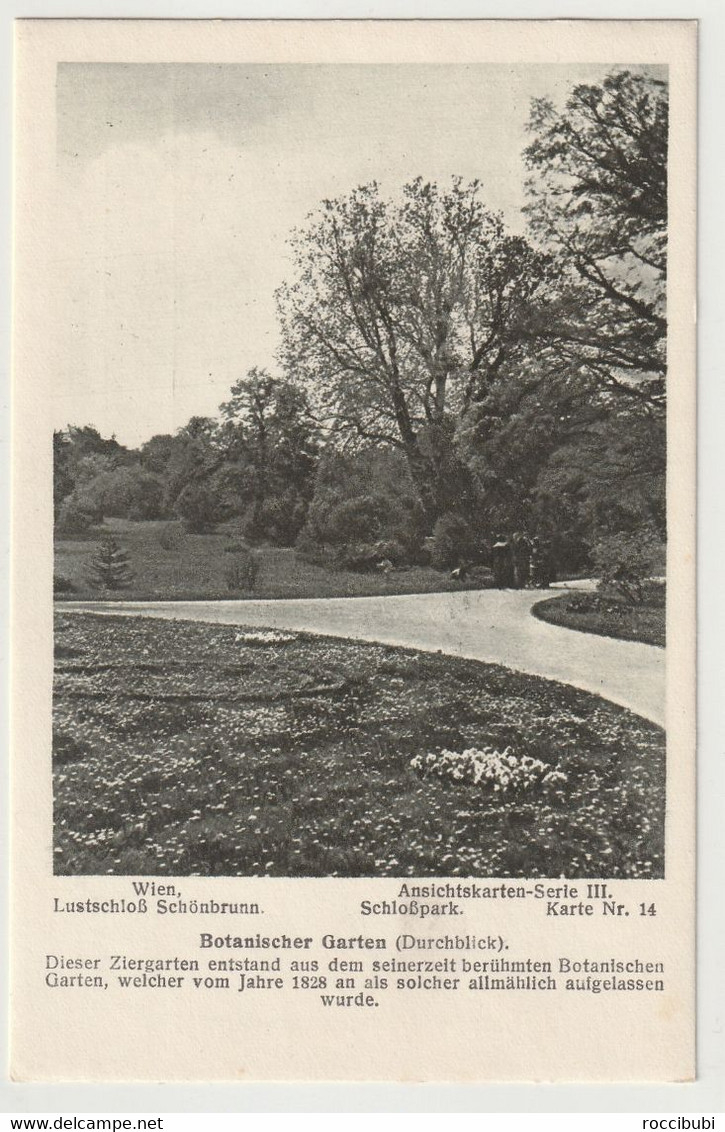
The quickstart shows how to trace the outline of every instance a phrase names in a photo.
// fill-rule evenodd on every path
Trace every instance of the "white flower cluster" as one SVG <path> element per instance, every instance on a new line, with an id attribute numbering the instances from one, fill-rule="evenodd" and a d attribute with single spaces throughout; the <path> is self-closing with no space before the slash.
<path id="1" fill-rule="evenodd" d="M 566 776 L 563 772 L 550 769 L 544 762 L 527 755 L 516 755 L 509 746 L 503 752 L 487 747 L 482 749 L 470 748 L 460 752 L 445 750 L 440 752 L 414 756 L 409 764 L 422 778 L 435 777 L 441 780 L 480 786 L 502 793 L 525 790 L 537 785 L 558 786 L 566 782 Z"/>
<path id="2" fill-rule="evenodd" d="M 271 630 L 248 630 L 237 633 L 235 639 L 237 643 L 246 644 L 282 644 L 291 642 L 296 639 L 296 634 L 283 632 L 269 629 Z"/>

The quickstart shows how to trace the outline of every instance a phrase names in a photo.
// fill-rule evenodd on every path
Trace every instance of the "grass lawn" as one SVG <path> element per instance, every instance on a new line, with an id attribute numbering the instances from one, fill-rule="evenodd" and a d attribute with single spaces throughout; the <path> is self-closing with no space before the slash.
<path id="1" fill-rule="evenodd" d="M 663 876 L 665 753 L 662 729 L 588 693 L 473 661 L 349 641 L 187 622 L 70 614 L 57 615 L 54 730 L 55 872 L 61 875 L 173 875 L 611 877 Z M 441 755 L 474 750 L 490 774 L 472 782 L 469 761 Z"/>
<path id="2" fill-rule="evenodd" d="M 544 621 L 564 627 L 625 640 L 632 640 L 664 647 L 666 631 L 665 585 L 652 584 L 646 592 L 644 602 L 639 605 L 629 604 L 616 596 L 596 593 L 569 593 L 536 604 L 532 610 L 534 615 Z"/>
<path id="3" fill-rule="evenodd" d="M 364 596 L 452 591 L 476 587 L 476 583 L 462 583 L 428 567 L 409 567 L 387 573 L 361 573 L 323 568 L 304 561 L 292 549 L 267 547 L 257 550 L 260 569 L 253 593 L 230 591 L 225 577 L 231 558 L 227 550 L 233 538 L 230 530 L 201 535 L 187 533 L 180 522 L 167 520 L 139 522 L 117 519 L 106 521 L 86 538 L 58 539 L 55 544 L 55 573 L 67 579 L 74 589 L 56 595 L 63 600 L 207 600 L 238 598 L 290 598 Z M 102 531 L 113 533 L 128 552 L 134 577 L 130 586 L 118 591 L 108 591 L 92 585 L 87 576 L 88 566 Z"/>

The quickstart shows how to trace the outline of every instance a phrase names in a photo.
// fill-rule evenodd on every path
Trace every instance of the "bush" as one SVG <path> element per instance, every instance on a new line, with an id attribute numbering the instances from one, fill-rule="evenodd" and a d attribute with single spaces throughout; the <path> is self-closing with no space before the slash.
<path id="1" fill-rule="evenodd" d="M 632 604 L 639 604 L 643 602 L 648 582 L 654 572 L 661 553 L 661 545 L 651 532 L 646 531 L 621 533 L 601 537 L 592 547 L 592 558 L 599 580 L 599 592 L 614 591 L 626 601 Z"/>
<path id="2" fill-rule="evenodd" d="M 375 569 L 383 562 L 387 562 L 393 566 L 398 566 L 404 563 L 406 559 L 405 549 L 401 543 L 392 539 L 383 539 L 373 543 L 348 543 L 338 548 L 335 557 L 335 563 L 341 568 L 360 572 L 369 571 Z"/>
<path id="3" fill-rule="evenodd" d="M 193 533 L 208 533 L 223 517 L 221 507 L 216 493 L 203 483 L 190 483 L 183 490 L 177 499 L 175 507 L 187 530 Z"/>
<path id="4" fill-rule="evenodd" d="M 232 592 L 253 592 L 259 570 L 259 560 L 253 552 L 243 549 L 237 551 L 225 569 L 225 578 L 228 589 Z"/>
<path id="5" fill-rule="evenodd" d="M 267 541 L 280 546 L 293 546 L 298 535 L 304 524 L 307 510 L 307 502 L 295 490 L 291 489 L 286 493 L 269 497 L 260 505 L 250 507 L 242 522 L 242 529 L 245 536 L 252 542 Z"/>
<path id="6" fill-rule="evenodd" d="M 74 583 L 64 575 L 56 573 L 53 579 L 53 594 L 63 594 L 75 592 L 76 588 Z"/>
<path id="7" fill-rule="evenodd" d="M 327 565 L 334 559 L 334 549 L 328 545 L 319 541 L 309 526 L 305 526 L 296 540 L 295 549 L 298 556 L 303 560 L 316 565 Z"/>
<path id="8" fill-rule="evenodd" d="M 388 561 L 394 566 L 398 567 L 406 563 L 407 559 L 407 551 L 405 546 L 399 539 L 393 538 L 389 538 L 380 540 L 373 545 L 372 549 L 376 565 L 383 561 Z"/>
<path id="9" fill-rule="evenodd" d="M 339 567 L 356 570 L 371 569 L 375 563 L 374 545 L 381 539 L 381 523 L 385 510 L 385 500 L 371 496 L 357 496 L 343 500 L 323 493 L 311 504 L 306 523 L 297 539 L 297 548 L 305 559 L 321 564 L 329 563 Z"/>
<path id="10" fill-rule="evenodd" d="M 327 526 L 331 541 L 338 543 L 374 542 L 380 534 L 385 505 L 381 498 L 370 495 L 364 495 L 351 498 L 338 503 L 327 513 Z"/>
<path id="11" fill-rule="evenodd" d="M 466 571 L 464 580 L 481 588 L 493 588 L 495 585 L 495 577 L 492 569 L 482 565 L 478 565 L 472 567 Z"/>
<path id="12" fill-rule="evenodd" d="M 69 536 L 85 534 L 96 521 L 94 514 L 89 510 L 80 505 L 77 499 L 72 495 L 65 498 L 60 507 L 58 518 L 56 524 L 56 534 L 63 536 Z"/>
<path id="13" fill-rule="evenodd" d="M 92 583 L 107 589 L 114 590 L 126 588 L 134 578 L 130 567 L 128 553 L 112 535 L 105 535 L 97 547 L 90 564 L 90 578 Z"/>
<path id="14" fill-rule="evenodd" d="M 172 524 L 164 525 L 158 534 L 157 540 L 162 549 L 169 552 L 179 550 L 184 540 L 183 532 L 176 523 Z"/>
<path id="15" fill-rule="evenodd" d="M 96 475 L 84 477 L 75 490 L 74 494 L 81 505 L 97 514 L 99 520 L 105 517 L 126 518 L 137 521 L 156 519 L 162 517 L 164 486 L 160 477 L 152 474 L 137 466 L 121 466 L 98 471 Z"/>
<path id="16" fill-rule="evenodd" d="M 458 566 L 471 559 L 474 549 L 474 540 L 472 531 L 466 520 L 457 513 L 449 512 L 440 517 L 434 527 L 431 551 L 431 565 L 438 570 L 447 570 Z"/>
<path id="17" fill-rule="evenodd" d="M 120 482 L 113 485 L 119 498 L 117 510 L 112 512 L 108 510 L 109 514 L 113 513 L 138 521 L 160 519 L 163 514 L 164 484 L 160 477 L 146 473 L 139 469 L 123 469 L 123 476 L 120 469 L 115 478 Z"/>
<path id="18" fill-rule="evenodd" d="M 385 557 L 406 563 L 420 562 L 422 542 L 426 531 L 426 518 L 410 478 L 406 463 L 401 454 L 383 449 L 373 449 L 351 455 L 329 454 L 321 461 L 315 492 L 296 543 L 299 554 L 314 563 L 337 565 L 348 563 L 351 568 L 366 569 Z M 391 544 L 390 551 L 376 551 L 375 546 L 382 543 Z"/>

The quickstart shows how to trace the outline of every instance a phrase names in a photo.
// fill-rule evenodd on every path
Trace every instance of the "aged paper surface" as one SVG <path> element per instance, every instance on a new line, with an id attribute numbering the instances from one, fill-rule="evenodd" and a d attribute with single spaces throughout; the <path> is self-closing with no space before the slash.
<path id="1" fill-rule="evenodd" d="M 12 1064 L 17 1081 L 371 1080 L 426 1081 L 682 1081 L 694 1076 L 694 291 L 695 27 L 687 22 L 232 22 L 19 21 L 17 26 L 14 414 Z M 321 389 L 346 374 L 346 395 L 323 409 L 350 460 L 361 459 L 350 433 L 386 449 L 385 405 L 336 341 L 324 364 L 320 331 L 331 244 L 311 242 L 307 216 L 328 200 L 350 272 L 334 332 L 351 316 L 350 351 L 379 350 L 387 380 L 403 355 L 451 390 L 434 439 L 455 411 L 459 446 L 471 411 L 499 388 L 496 355 L 488 359 L 486 398 L 457 403 L 466 375 L 479 377 L 478 313 L 434 286 L 442 236 L 417 244 L 410 233 L 432 199 L 413 187 L 390 229 L 368 227 L 371 210 L 420 177 L 441 187 L 430 214 L 460 240 L 469 183 L 480 178 L 483 203 L 517 239 L 526 237 L 524 179 L 557 171 L 555 153 L 527 174 L 520 158 L 531 99 L 549 99 L 560 111 L 572 89 L 627 71 L 669 99 L 667 263 L 667 662 L 661 649 L 540 625 L 519 644 L 519 611 L 546 582 L 533 518 L 490 519 L 484 558 L 451 560 L 440 574 L 446 598 L 407 597 L 395 539 L 377 539 L 360 599 L 327 590 L 331 569 L 310 589 L 265 590 L 265 554 L 291 541 L 265 533 L 248 550 L 231 541 L 226 596 L 202 572 L 185 588 L 147 581 L 147 562 L 125 556 L 138 532 L 154 527 L 158 560 L 217 545 L 179 496 L 160 518 L 109 505 L 80 538 L 81 487 L 129 468 L 142 445 L 197 422 L 189 440 L 203 446 L 208 421 L 246 371 L 276 367 Z M 658 419 L 664 312 L 653 297 L 663 252 L 649 154 L 635 170 L 614 144 L 616 172 L 638 186 L 621 243 L 577 264 L 588 287 L 635 312 L 642 350 L 652 334 L 652 365 L 633 368 L 631 325 L 590 321 L 568 375 L 607 370 L 612 389 L 586 435 L 615 453 L 614 395 L 644 399 L 642 414 L 623 409 L 622 430 Z M 475 280 L 513 279 L 515 295 L 557 296 L 555 332 L 585 316 L 562 297 L 558 275 L 486 220 L 488 244 Z M 61 488 L 55 734 L 53 738 L 53 435 L 89 425 L 124 448 L 91 447 L 76 481 Z M 506 381 L 542 373 L 547 328 L 520 315 Z M 640 491 L 640 478 L 599 501 L 607 518 Z M 648 112 L 633 97 L 616 105 L 637 132 Z M 411 288 L 384 290 L 404 254 Z M 438 458 L 403 434 L 406 460 Z M 666 793 L 653 770 L 661 747 L 666 724 Z M 429 713 L 428 747 L 404 746 Z M 284 241 L 292 229 L 309 232 L 300 257 Z M 394 323 L 406 346 L 369 339 Z M 597 209 L 579 215 L 577 237 L 590 235 Z M 277 339 L 273 290 L 288 321 Z M 243 579 L 250 560 L 263 564 L 259 581 Z M 392 241 L 375 260 L 371 232 Z M 399 386 L 415 421 L 414 386 Z M 75 553 L 83 569 L 59 584 Z M 381 195 L 350 196 L 375 180 Z M 233 596 L 251 588 L 269 603 Z M 437 514 L 461 514 L 455 498 Z"/>

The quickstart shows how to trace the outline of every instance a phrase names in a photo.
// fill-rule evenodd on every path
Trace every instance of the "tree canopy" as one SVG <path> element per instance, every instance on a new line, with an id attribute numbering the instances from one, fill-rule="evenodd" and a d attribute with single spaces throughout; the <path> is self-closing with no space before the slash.
<path id="1" fill-rule="evenodd" d="M 384 201 L 376 184 L 359 187 L 346 197 L 326 202 L 290 240 L 296 278 L 277 292 L 283 332 L 283 360 L 288 373 L 305 384 L 322 422 L 343 442 L 386 443 L 403 450 L 426 512 L 434 519 L 442 510 L 440 492 L 450 471 L 452 436 L 457 416 L 482 397 L 505 363 L 512 363 L 521 342 L 520 326 L 546 275 L 546 258 L 532 249 L 524 239 L 507 233 L 500 218 L 483 207 L 478 183 L 465 184 L 457 178 L 444 190 L 418 179 L 405 186 L 398 201 Z"/>
<path id="2" fill-rule="evenodd" d="M 316 432 L 304 391 L 291 382 L 273 377 L 266 371 L 255 367 L 232 386 L 230 399 L 219 407 L 225 422 L 220 437 L 226 460 L 228 488 L 248 511 L 245 529 L 250 536 L 271 536 L 282 542 L 293 541 L 304 521 L 306 506 L 312 493 L 317 451 Z"/>
<path id="3" fill-rule="evenodd" d="M 656 79 L 622 70 L 608 75 L 600 85 L 576 85 L 561 111 L 546 100 L 534 100 L 529 125 L 533 139 L 524 153 L 531 175 L 527 183 L 529 202 L 527 210 L 532 234 L 554 255 L 560 283 L 540 312 L 537 331 L 538 342 L 554 348 L 563 360 L 586 371 L 602 387 L 661 410 L 665 399 L 668 105 L 666 84 Z"/>

